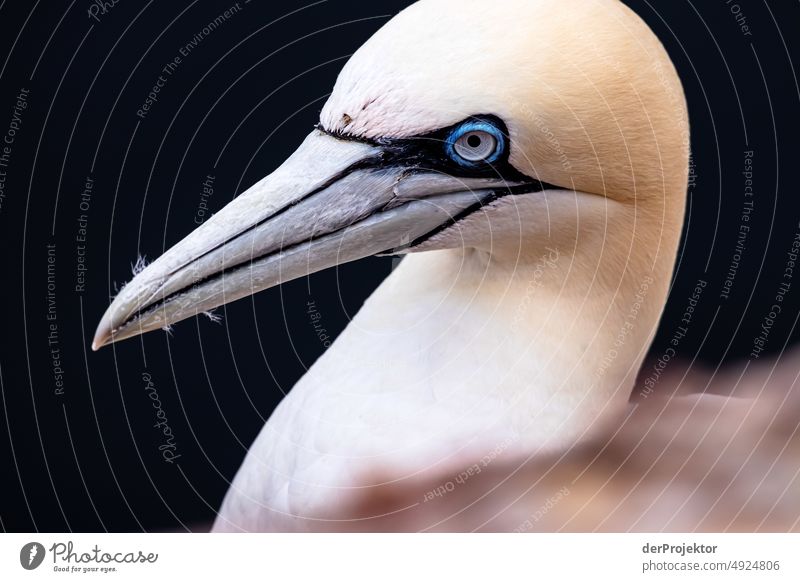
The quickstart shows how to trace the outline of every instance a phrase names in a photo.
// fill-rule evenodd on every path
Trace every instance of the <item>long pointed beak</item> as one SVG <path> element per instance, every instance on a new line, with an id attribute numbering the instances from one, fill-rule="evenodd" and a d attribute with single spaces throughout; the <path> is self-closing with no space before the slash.
<path id="1" fill-rule="evenodd" d="M 231 202 L 212 218 L 137 275 L 116 297 L 97 327 L 93 349 L 169 325 L 274 286 L 349 261 L 401 249 L 450 223 L 455 217 L 493 197 L 499 186 L 507 187 L 507 183 L 485 178 L 459 179 L 440 173 L 391 164 L 381 146 L 339 139 L 315 130 L 280 168 Z"/>

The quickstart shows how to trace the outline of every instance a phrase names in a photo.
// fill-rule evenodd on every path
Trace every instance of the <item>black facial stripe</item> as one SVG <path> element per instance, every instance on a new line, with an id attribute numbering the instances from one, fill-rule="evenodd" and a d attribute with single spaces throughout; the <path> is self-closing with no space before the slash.
<path id="1" fill-rule="evenodd" d="M 260 221 L 231 236 L 192 260 L 192 262 L 199 259 L 259 227 L 300 203 L 307 200 L 355 171 L 362 170 L 404 167 L 410 172 L 435 171 L 462 178 L 482 178 L 499 179 L 509 182 L 519 182 L 540 184 L 544 187 L 555 188 L 544 184 L 521 173 L 510 164 L 508 147 L 497 162 L 476 168 L 466 168 L 452 161 L 445 153 L 445 142 L 454 129 L 463 123 L 458 124 L 415 137 L 391 139 L 370 140 L 336 132 L 331 132 L 318 125 L 317 130 L 342 140 L 363 142 L 381 150 L 377 155 L 357 162 L 332 177 L 316 189 L 278 209 Z M 507 127 L 503 121 L 495 116 L 487 115 L 479 115 L 469 120 L 484 120 L 493 124 L 501 130 L 509 143 Z M 172 272 L 174 273 L 187 265 L 181 265 Z"/>
<path id="2" fill-rule="evenodd" d="M 519 195 L 560 188 L 524 175 L 510 164 L 508 147 L 496 162 L 473 168 L 464 167 L 456 163 L 445 154 L 445 144 L 452 131 L 462 123 L 426 134 L 409 138 L 370 140 L 337 132 L 331 132 L 320 126 L 316 130 L 342 140 L 363 142 L 380 149 L 376 155 L 359 161 L 344 169 L 310 192 L 276 210 L 263 219 L 235 234 L 172 271 L 172 274 L 226 245 L 323 191 L 336 182 L 359 170 L 377 170 L 391 168 L 401 168 L 410 173 L 437 172 L 460 178 L 485 178 L 523 184 L 496 190 L 487 198 L 472 205 L 447 221 L 403 247 L 385 251 L 396 252 L 417 246 L 499 199 L 509 195 Z M 136 311 L 122 326 L 128 325 L 143 316 L 158 309 L 172 299 L 192 289 L 224 276 L 258 261 L 309 242 L 314 239 L 309 239 L 276 250 L 224 269 Z M 503 121 L 493 115 L 474 116 L 469 119 L 489 121 L 502 130 L 506 138 L 506 143 L 510 143 L 507 128 Z M 330 236 L 353 225 L 349 225 L 321 236 Z"/>
<path id="3" fill-rule="evenodd" d="M 506 147 L 501 156 L 495 163 L 466 167 L 453 161 L 446 153 L 445 143 L 453 131 L 467 121 L 487 121 L 499 129 L 505 137 L 506 144 L 511 144 L 507 127 L 501 119 L 493 115 L 476 115 L 449 127 L 441 128 L 429 133 L 407 138 L 385 138 L 372 140 L 342 132 L 332 131 L 317 125 L 318 130 L 338 139 L 366 143 L 383 150 L 378 158 L 364 161 L 360 168 L 405 167 L 412 171 L 436 171 L 460 178 L 481 178 L 500 179 L 510 182 L 536 182 L 537 180 L 518 171 L 509 161 L 510 148 Z"/>

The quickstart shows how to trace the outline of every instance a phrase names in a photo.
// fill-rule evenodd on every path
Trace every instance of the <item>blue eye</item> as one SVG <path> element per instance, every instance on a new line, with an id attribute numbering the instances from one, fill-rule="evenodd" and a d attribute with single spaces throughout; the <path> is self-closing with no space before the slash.
<path id="1" fill-rule="evenodd" d="M 496 126 L 488 121 L 477 120 L 465 122 L 452 131 L 446 142 L 446 150 L 449 157 L 461 165 L 467 167 L 473 167 L 484 164 L 489 164 L 497 161 L 505 150 L 506 144 L 506 137 Z"/>

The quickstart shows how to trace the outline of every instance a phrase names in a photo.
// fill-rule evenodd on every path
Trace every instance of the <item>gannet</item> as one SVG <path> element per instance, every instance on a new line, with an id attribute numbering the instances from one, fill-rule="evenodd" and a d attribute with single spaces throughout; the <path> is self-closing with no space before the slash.
<path id="1" fill-rule="evenodd" d="M 388 21 L 345 65 L 316 127 L 284 165 L 246 191 L 140 273 L 116 297 L 99 324 L 93 348 L 154 330 L 310 273 L 375 254 L 404 254 L 404 259 L 276 409 L 248 453 L 224 501 L 214 529 L 218 531 L 305 531 L 377 466 L 411 478 L 424 468 L 443 467 L 464 452 L 524 450 L 534 453 L 562 450 L 591 432 L 599 419 L 623 409 L 664 307 L 683 222 L 689 163 L 688 114 L 680 80 L 661 42 L 637 15 L 618 0 L 421 0 Z"/>

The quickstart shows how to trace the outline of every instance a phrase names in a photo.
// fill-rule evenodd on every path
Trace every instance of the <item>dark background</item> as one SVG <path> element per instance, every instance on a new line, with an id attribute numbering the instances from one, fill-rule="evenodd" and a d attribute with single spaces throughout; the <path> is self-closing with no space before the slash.
<path id="1" fill-rule="evenodd" d="M 333 338 L 392 267 L 391 259 L 370 259 L 299 280 L 224 308 L 222 326 L 201 318 L 176 325 L 173 338 L 159 332 L 94 353 L 89 350 L 92 334 L 116 287 L 131 277 L 131 265 L 139 254 L 153 259 L 194 228 L 206 176 L 213 175 L 215 192 L 208 202 L 212 213 L 277 166 L 310 131 L 345 59 L 408 1 L 240 2 L 241 10 L 196 46 L 171 76 L 145 120 L 136 116 L 161 70 L 202 28 L 235 3 L 231 0 L 133 2 L 121 0 L 95 21 L 87 14 L 92 2 L 0 0 L 0 140 L 8 129 L 19 90 L 31 91 L 13 145 L 0 216 L 2 239 L 2 349 L 0 355 L 0 531 L 147 531 L 207 528 L 248 447 L 274 407 L 324 349 L 306 313 L 306 302 L 314 299 L 326 330 Z M 799 56 L 800 2 L 633 0 L 629 3 L 661 37 L 680 71 L 690 104 L 695 172 L 689 200 L 689 219 L 673 291 L 651 356 L 660 356 L 681 320 L 692 290 L 700 279 L 708 283 L 677 357 L 711 368 L 749 360 L 755 338 L 773 303 L 800 220 L 797 181 L 800 92 L 792 61 Z M 719 296 L 736 252 L 744 198 L 744 152 L 752 149 L 755 196 L 749 232 L 728 300 Z M 768 352 L 780 352 L 798 338 L 799 281 L 789 290 L 769 336 Z M 172 464 L 163 461 L 153 405 L 145 389 L 144 373 L 149 374 L 175 437 L 178 459 Z M 88 215 L 85 291 L 77 292 L 78 217 Z M 48 321 L 48 245 L 55 245 L 55 321 Z M 94 184 L 88 211 L 79 207 L 87 176 Z M 57 392 L 53 348 L 63 371 L 63 394 Z M 745 36 L 733 12 L 738 8 L 752 34 Z"/>

